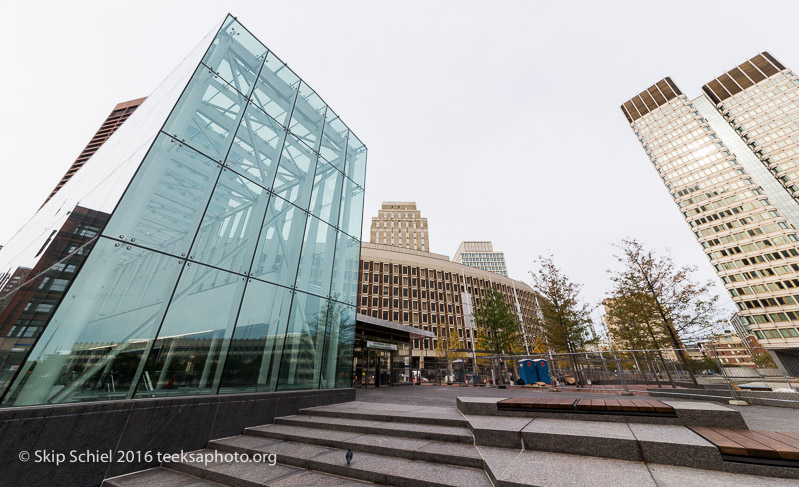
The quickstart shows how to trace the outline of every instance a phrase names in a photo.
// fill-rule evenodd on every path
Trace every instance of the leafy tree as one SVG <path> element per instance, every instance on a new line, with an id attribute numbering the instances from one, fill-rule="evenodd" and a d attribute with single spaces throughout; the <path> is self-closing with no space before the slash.
<path id="1" fill-rule="evenodd" d="M 633 329 L 629 332 L 664 338 L 667 344 L 678 350 L 677 354 L 685 369 L 691 371 L 689 357 L 683 346 L 682 336 L 692 338 L 715 331 L 722 322 L 718 317 L 717 302 L 718 296 L 712 294 L 713 283 L 709 281 L 703 283 L 695 282 L 691 274 L 697 270 L 693 267 L 676 267 L 670 256 L 659 256 L 634 239 L 624 239 L 616 245 L 620 252 L 615 257 L 622 267 L 619 271 L 609 271 L 612 287 L 611 296 L 626 308 L 637 304 L 641 306 L 636 319 L 629 321 L 625 324 Z M 690 373 L 692 381 L 696 384 L 696 379 Z"/>
<path id="2" fill-rule="evenodd" d="M 753 351 L 752 356 L 753 361 L 758 368 L 776 368 L 776 364 L 771 356 L 768 352 L 762 352 L 758 353 Z"/>
<path id="3" fill-rule="evenodd" d="M 503 355 L 517 352 L 520 336 L 520 325 L 517 313 L 505 299 L 501 293 L 494 289 L 490 289 L 475 310 L 474 317 L 477 324 L 477 347 L 488 352 L 492 355 Z"/>
<path id="4" fill-rule="evenodd" d="M 442 334 L 438 339 L 436 347 L 437 357 L 443 357 L 447 365 L 448 375 L 452 375 L 452 360 L 461 359 L 467 356 L 464 352 L 454 350 L 463 350 L 466 348 L 462 337 L 459 336 L 455 328 L 447 328 L 441 327 Z"/>
<path id="5" fill-rule="evenodd" d="M 540 268 L 533 274 L 533 281 L 536 291 L 544 298 L 540 304 L 543 317 L 543 332 L 548 346 L 552 351 L 569 353 L 569 361 L 577 375 L 577 379 L 582 383 L 582 375 L 573 354 L 584 350 L 586 344 L 590 341 L 589 334 L 591 306 L 580 302 L 579 295 L 581 286 L 571 281 L 553 262 L 553 255 L 545 257 L 539 257 Z"/>

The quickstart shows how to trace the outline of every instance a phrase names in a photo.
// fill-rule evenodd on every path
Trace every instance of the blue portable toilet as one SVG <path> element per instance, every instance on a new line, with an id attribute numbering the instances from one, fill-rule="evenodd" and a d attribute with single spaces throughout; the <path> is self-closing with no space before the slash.
<path id="1" fill-rule="evenodd" d="M 518 361 L 519 367 L 520 376 L 524 383 L 528 385 L 539 381 L 538 374 L 538 367 L 535 366 L 534 360 L 528 359 L 524 359 Z"/>
<path id="2" fill-rule="evenodd" d="M 545 359 L 536 359 L 532 361 L 535 367 L 533 367 L 536 371 L 537 381 L 542 382 L 547 384 L 551 384 L 548 364 Z"/>

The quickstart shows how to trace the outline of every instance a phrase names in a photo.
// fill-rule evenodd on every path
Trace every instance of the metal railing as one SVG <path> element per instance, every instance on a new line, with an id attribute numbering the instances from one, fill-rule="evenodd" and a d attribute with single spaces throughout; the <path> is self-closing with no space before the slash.
<path id="1" fill-rule="evenodd" d="M 422 369 L 410 369 L 408 376 L 412 383 L 422 385 L 446 385 L 505 387 L 538 387 L 624 395 L 646 394 L 655 396 L 691 398 L 726 402 L 730 400 L 744 401 L 753 404 L 799 407 L 799 378 L 788 376 L 775 367 L 756 367 L 751 364 L 743 365 L 725 362 L 731 358 L 713 349 L 686 348 L 682 349 L 621 350 L 602 350 L 572 353 L 551 353 L 527 355 L 478 356 L 476 362 L 471 358 L 463 360 L 439 361 Z M 519 361 L 526 359 L 545 359 L 548 366 L 548 380 L 535 384 L 525 384 L 520 380 Z"/>

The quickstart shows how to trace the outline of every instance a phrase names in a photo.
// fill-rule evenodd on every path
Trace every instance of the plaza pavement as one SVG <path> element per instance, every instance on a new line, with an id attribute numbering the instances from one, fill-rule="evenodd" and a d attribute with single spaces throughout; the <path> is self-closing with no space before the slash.
<path id="1" fill-rule="evenodd" d="M 425 385 L 419 386 L 404 385 L 400 386 L 362 389 L 356 389 L 356 400 L 361 401 L 381 403 L 410 404 L 422 406 L 455 407 L 457 396 L 478 397 L 546 397 L 616 399 L 629 399 L 629 396 L 614 395 L 603 393 L 594 393 L 565 389 L 560 392 L 551 392 L 547 390 L 517 389 L 501 389 L 490 387 L 470 387 Z M 724 404 L 726 406 L 740 411 L 749 428 L 753 430 L 782 431 L 799 433 L 799 409 L 763 406 L 735 406 Z"/>

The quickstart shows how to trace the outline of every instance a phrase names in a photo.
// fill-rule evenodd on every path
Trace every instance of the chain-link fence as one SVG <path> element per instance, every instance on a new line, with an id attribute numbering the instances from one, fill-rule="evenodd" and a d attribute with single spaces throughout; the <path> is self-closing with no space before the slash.
<path id="1" fill-rule="evenodd" d="M 639 394 L 720 401 L 741 400 L 756 404 L 799 407 L 799 378 L 788 376 L 775 366 L 756 367 L 754 363 L 740 364 L 712 349 L 685 348 L 679 349 L 594 351 L 573 353 L 551 353 L 528 355 L 478 356 L 476 361 L 472 358 L 447 361 L 440 360 L 422 369 L 413 369 L 409 375 L 413 383 L 421 385 L 449 385 L 503 387 L 552 388 L 598 393 L 630 395 Z M 523 370 L 529 360 L 539 365 L 544 361 L 534 381 Z"/>

